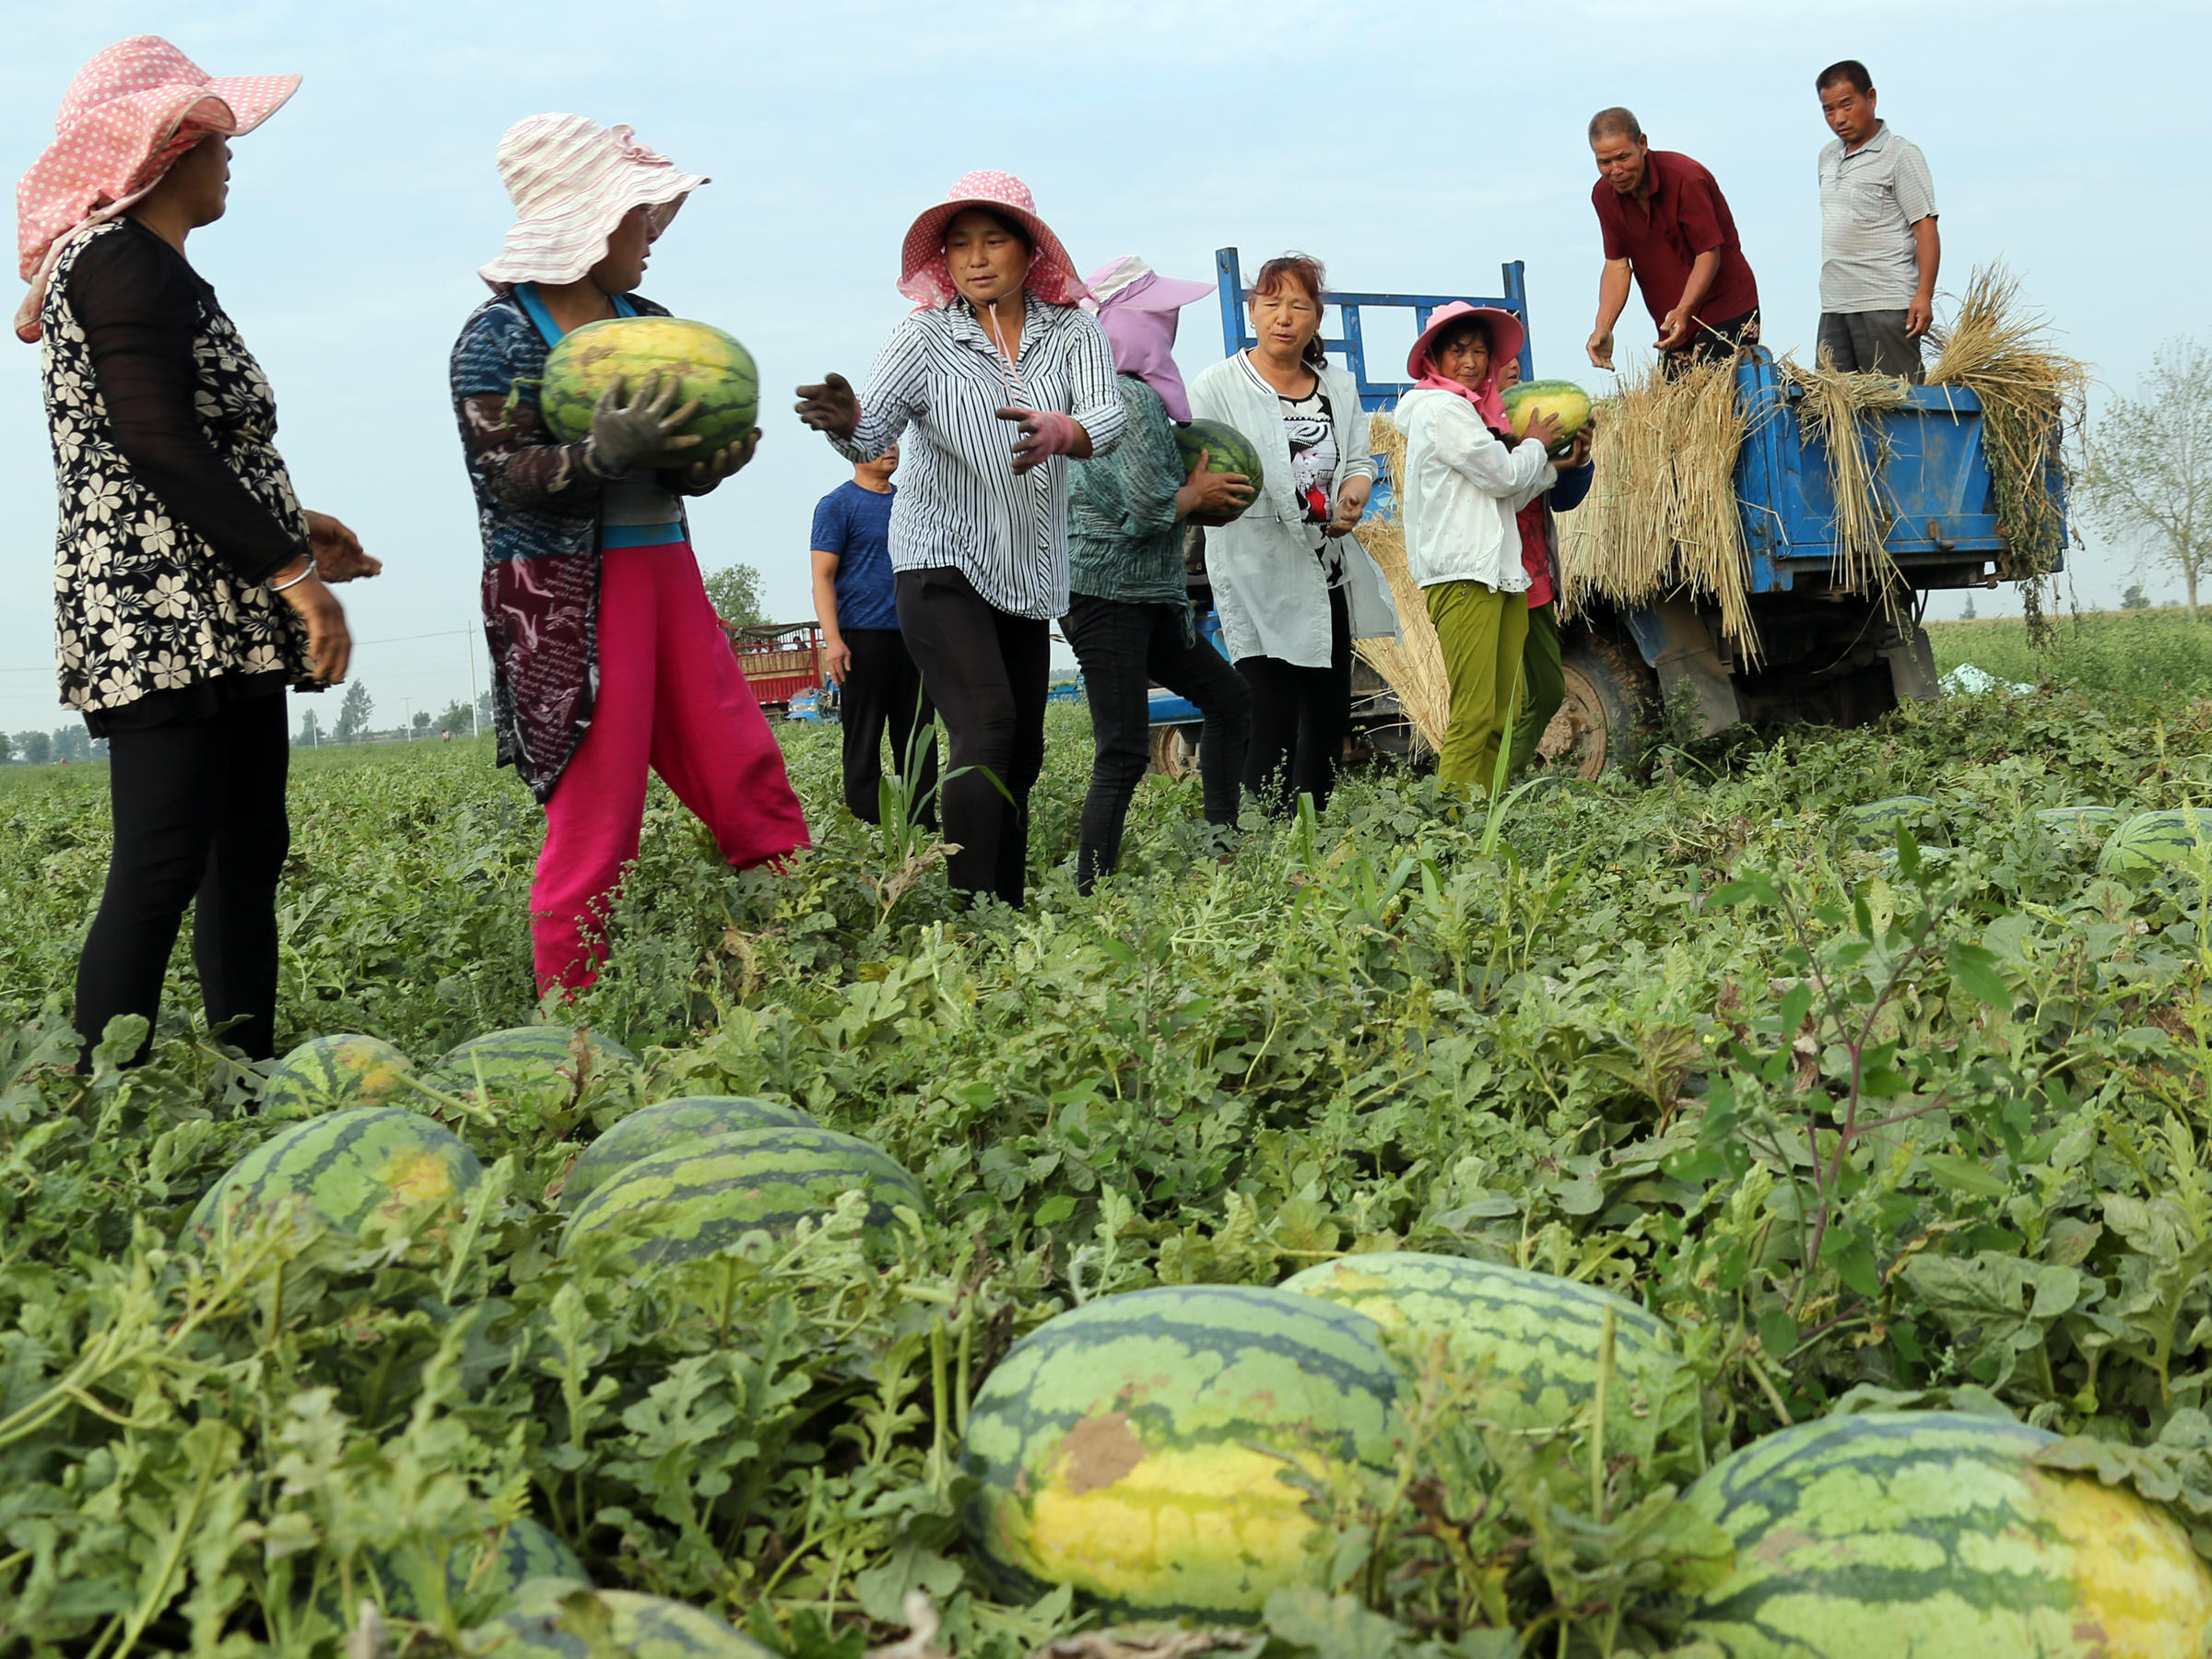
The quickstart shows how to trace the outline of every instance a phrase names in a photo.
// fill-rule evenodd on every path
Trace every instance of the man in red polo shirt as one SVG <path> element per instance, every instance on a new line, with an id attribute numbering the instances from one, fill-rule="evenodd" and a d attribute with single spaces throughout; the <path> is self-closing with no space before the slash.
<path id="1" fill-rule="evenodd" d="M 1684 154 L 1652 150 L 1633 113 L 1617 106 L 1601 112 L 1590 121 L 1588 136 L 1601 177 L 1592 194 L 1603 232 L 1605 259 L 1596 324 L 1586 348 L 1594 366 L 1613 368 L 1613 329 L 1628 300 L 1631 275 L 1660 333 L 1656 344 L 1668 373 L 1703 358 L 1724 356 L 1758 337 L 1758 296 L 1755 277 L 1743 254 L 1731 211 L 1710 171 Z"/>

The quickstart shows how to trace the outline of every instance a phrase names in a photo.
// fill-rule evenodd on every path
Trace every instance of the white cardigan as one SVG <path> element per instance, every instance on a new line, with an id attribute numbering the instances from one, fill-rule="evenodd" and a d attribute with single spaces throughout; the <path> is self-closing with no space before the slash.
<path id="1" fill-rule="evenodd" d="M 1230 658 L 1273 657 L 1299 666 L 1325 667 L 1332 658 L 1331 608 L 1325 575 L 1291 486 L 1290 454 L 1280 404 L 1272 389 L 1262 388 L 1232 356 L 1197 374 L 1188 390 L 1194 416 L 1228 423 L 1255 446 L 1266 477 L 1262 492 L 1233 524 L 1205 531 L 1207 573 Z M 1396 635 L 1399 628 L 1385 577 L 1353 535 L 1338 538 L 1346 569 L 1345 587 L 1353 639 Z M 1335 488 L 1353 477 L 1373 478 L 1377 471 L 1370 445 L 1368 417 L 1350 375 L 1332 364 L 1318 372 L 1332 408 L 1339 459 Z"/>
<path id="2" fill-rule="evenodd" d="M 1418 387 L 1402 395 L 1394 418 L 1406 440 L 1406 477 L 1394 481 L 1405 531 L 1408 572 L 1419 587 L 1472 580 L 1506 594 L 1524 591 L 1531 582 L 1522 559 L 1516 513 L 1556 482 L 1557 473 L 1541 443 L 1527 439 L 1509 447 L 1489 431 L 1472 405 L 1453 393 Z"/>

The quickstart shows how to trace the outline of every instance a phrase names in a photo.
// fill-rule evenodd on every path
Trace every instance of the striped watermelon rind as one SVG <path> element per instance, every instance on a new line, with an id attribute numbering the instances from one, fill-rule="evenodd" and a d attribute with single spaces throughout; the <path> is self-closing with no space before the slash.
<path id="1" fill-rule="evenodd" d="M 505 1608 L 530 1580 L 552 1577 L 584 1584 L 589 1582 L 582 1561 L 564 1541 L 534 1518 L 520 1517 L 504 1527 L 488 1553 L 484 1539 L 465 1543 L 453 1552 L 445 1566 L 445 1593 L 449 1602 L 466 1594 L 490 1594 Z M 389 1616 L 420 1620 L 433 1617 L 436 1602 L 426 1565 L 418 1555 L 375 1558 L 367 1563 L 383 1611 Z M 335 1587 L 330 1610 L 336 1616 Z"/>
<path id="2" fill-rule="evenodd" d="M 1933 798 L 1918 795 L 1900 795 L 1862 804 L 1847 809 L 1843 816 L 1843 828 L 1853 844 L 1862 847 L 1884 846 L 1894 842 L 1899 823 L 1912 823 L 1917 840 L 1924 843 L 1929 841 L 1938 806 Z"/>
<path id="3" fill-rule="evenodd" d="M 343 1232 L 357 1232 L 375 1215 L 392 1216 L 429 1199 L 456 1201 L 481 1179 L 482 1167 L 474 1151 L 444 1126 L 418 1113 L 394 1108 L 355 1108 L 329 1113 L 287 1127 L 246 1154 L 205 1194 L 190 1217 L 188 1228 L 206 1234 L 227 1217 L 234 1229 L 256 1215 L 293 1203 L 302 1204 L 324 1223 Z"/>
<path id="4" fill-rule="evenodd" d="M 1187 474 L 1204 452 L 1208 455 L 1208 471 L 1224 474 L 1245 475 L 1253 491 L 1252 500 L 1257 500 L 1265 488 L 1265 471 L 1258 450 L 1245 435 L 1227 423 L 1203 418 L 1195 418 L 1176 428 L 1175 434 L 1182 466 Z M 1245 506 L 1216 514 L 1192 513 L 1189 521 L 1206 527 L 1219 527 L 1234 522 L 1249 510 L 1250 501 Z"/>
<path id="5" fill-rule="evenodd" d="M 1305 1545 L 1318 1523 L 1294 1477 L 1338 1488 L 1367 1472 L 1388 1471 L 1403 1432 L 1403 1382 L 1373 1322 L 1347 1309 L 1283 1289 L 1204 1286 L 1142 1290 L 1107 1298 L 1058 1315 L 1016 1345 L 987 1377 L 973 1401 L 961 1465 L 979 1484 L 963 1515 L 979 1562 L 1002 1595 L 1027 1600 L 1066 1583 L 1112 1618 L 1251 1619 L 1273 1590 L 1318 1583 L 1322 1562 Z"/>
<path id="6" fill-rule="evenodd" d="M 757 1128 L 820 1126 L 810 1115 L 794 1107 L 774 1101 L 743 1097 L 688 1096 L 651 1104 L 621 1119 L 593 1141 L 570 1166 L 561 1191 L 562 1205 L 572 1207 L 619 1171 L 649 1156 L 678 1147 L 696 1147 L 705 1137 Z"/>
<path id="7" fill-rule="evenodd" d="M 2101 840 L 2121 819 L 2119 808 L 2098 805 L 2086 804 L 2041 809 L 2034 815 L 2037 822 L 2053 835 L 2068 837 L 2078 836 Z"/>
<path id="8" fill-rule="evenodd" d="M 2153 811 L 2133 817 L 2107 837 L 2097 868 L 2106 875 L 2144 875 L 2175 865 L 2191 866 L 2200 858 L 2212 857 L 2212 807 L 2191 807 Z"/>
<path id="9" fill-rule="evenodd" d="M 772 1653 L 716 1616 L 683 1603 L 634 1592 L 595 1589 L 556 1577 L 535 1579 L 521 1588 L 512 1609 L 475 1630 L 470 1651 L 498 1655 L 500 1659 L 594 1659 L 608 1653 L 642 1659 L 777 1659 Z M 594 1625 L 605 1630 L 605 1644 L 595 1644 L 591 1634 Z"/>
<path id="10" fill-rule="evenodd" d="M 421 1097 L 413 1082 L 414 1065 L 404 1053 L 378 1037 L 361 1033 L 336 1033 L 313 1038 L 296 1046 L 273 1066 L 263 1085 L 260 1101 L 261 1115 L 273 1118 L 303 1118 L 347 1107 L 408 1105 Z"/>
<path id="11" fill-rule="evenodd" d="M 1684 1634 L 1711 1640 L 1730 1659 L 1852 1659 L 1894 1654 L 1921 1659 L 2116 1659 L 2122 1655 L 2197 1654 L 2212 1623 L 2212 1575 L 2178 1523 L 2126 1489 L 2030 1462 L 2056 1436 L 2019 1423 L 1949 1412 L 1906 1412 L 1829 1418 L 1777 1431 L 1719 1462 L 1691 1487 L 1686 1501 L 1733 1536 L 1737 1555 L 1732 1575 L 1700 1597 Z"/>
<path id="12" fill-rule="evenodd" d="M 843 1193 L 859 1189 L 867 1194 L 866 1231 L 880 1242 L 898 1226 L 894 1211 L 900 1206 L 927 1217 L 928 1200 L 913 1176 L 880 1149 L 860 1139 L 817 1127 L 776 1127 L 731 1132 L 649 1155 L 610 1175 L 575 1207 L 561 1238 L 564 1252 L 586 1236 L 628 1222 L 641 1212 L 662 1209 L 650 1238 L 632 1252 L 641 1263 L 669 1263 L 693 1259 L 733 1244 L 750 1230 L 787 1235 L 803 1220 L 821 1220 Z"/>
<path id="13" fill-rule="evenodd" d="M 680 386 L 670 408 L 696 401 L 697 410 L 672 436 L 699 436 L 700 443 L 656 459 L 663 464 L 678 465 L 707 458 L 722 447 L 742 441 L 758 425 L 759 386 L 757 364 L 749 351 L 731 335 L 704 323 L 671 317 L 643 316 L 601 320 L 569 331 L 548 354 L 538 392 L 541 413 L 549 432 L 562 442 L 581 441 L 588 434 L 598 398 L 619 379 L 625 382 L 625 396 L 634 395 L 653 374 L 676 375 Z"/>
<path id="14" fill-rule="evenodd" d="M 453 1048 L 436 1064 L 435 1079 L 457 1091 L 473 1091 L 480 1085 L 497 1094 L 571 1093 L 575 1090 L 579 1039 L 590 1062 L 585 1084 L 617 1071 L 635 1071 L 638 1057 L 620 1044 L 593 1032 L 553 1023 L 514 1028 L 471 1038 Z"/>
<path id="15" fill-rule="evenodd" d="M 1594 1396 L 1606 1315 L 1614 1313 L 1616 1375 L 1658 1391 L 1675 1375 L 1673 1331 L 1665 1322 L 1638 1305 L 1601 1288 L 1528 1270 L 1411 1251 L 1347 1256 L 1303 1270 L 1285 1281 L 1282 1288 L 1335 1302 L 1369 1316 L 1385 1330 L 1421 1346 L 1441 1335 L 1456 1364 L 1486 1374 L 1485 1412 L 1512 1427 L 1559 1427 Z"/>

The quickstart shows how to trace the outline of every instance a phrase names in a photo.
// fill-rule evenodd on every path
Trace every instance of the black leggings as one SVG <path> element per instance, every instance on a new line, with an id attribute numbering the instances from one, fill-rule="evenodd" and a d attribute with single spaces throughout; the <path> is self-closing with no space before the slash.
<path id="1" fill-rule="evenodd" d="M 276 694 L 244 698 L 200 718 L 109 733 L 113 845 L 102 901 L 84 946 L 76 987 L 76 1026 L 89 1050 L 117 1016 L 141 1014 L 152 1027 L 177 929 L 187 904 L 194 906 L 194 950 L 209 1030 L 257 1060 L 273 1055 L 278 952 L 274 894 L 289 843 L 285 802 L 288 759 L 285 697 Z"/>
<path id="2" fill-rule="evenodd" d="M 1332 793 L 1337 762 L 1350 727 L 1351 643 L 1347 603 L 1343 585 L 1330 589 L 1332 658 L 1326 667 L 1298 666 L 1273 657 L 1244 657 L 1234 665 L 1251 690 L 1252 727 L 1244 775 L 1246 788 L 1273 815 L 1285 818 L 1295 810 L 1299 796 L 1312 794 L 1316 812 L 1325 809 Z"/>
<path id="3" fill-rule="evenodd" d="M 987 603 L 957 569 L 941 568 L 897 572 L 896 595 L 901 631 L 950 742 L 940 806 L 945 839 L 960 849 L 947 860 L 949 883 L 963 894 L 993 893 L 1018 909 L 1025 895 L 1029 794 L 1042 769 L 1050 653 L 1049 622 L 1012 616 Z"/>

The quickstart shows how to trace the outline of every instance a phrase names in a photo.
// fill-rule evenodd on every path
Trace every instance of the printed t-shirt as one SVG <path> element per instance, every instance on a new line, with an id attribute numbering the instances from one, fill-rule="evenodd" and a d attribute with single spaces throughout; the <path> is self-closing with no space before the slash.
<path id="1" fill-rule="evenodd" d="M 1329 573 L 1332 586 L 1343 580 L 1345 569 L 1340 548 L 1321 532 L 1334 515 L 1335 481 L 1340 461 L 1335 437 L 1333 406 L 1316 374 L 1312 390 L 1302 398 L 1291 398 L 1268 385 L 1242 353 L 1237 359 L 1250 378 L 1277 397 L 1282 415 L 1289 452 L 1292 491 L 1300 505 L 1301 522 L 1312 528 L 1316 554 Z"/>
<path id="2" fill-rule="evenodd" d="M 897 629 L 899 624 L 888 545 L 888 530 L 896 488 L 877 493 L 849 480 L 822 499 L 814 513 L 811 547 L 837 556 L 840 561 L 833 582 L 839 629 Z"/>

